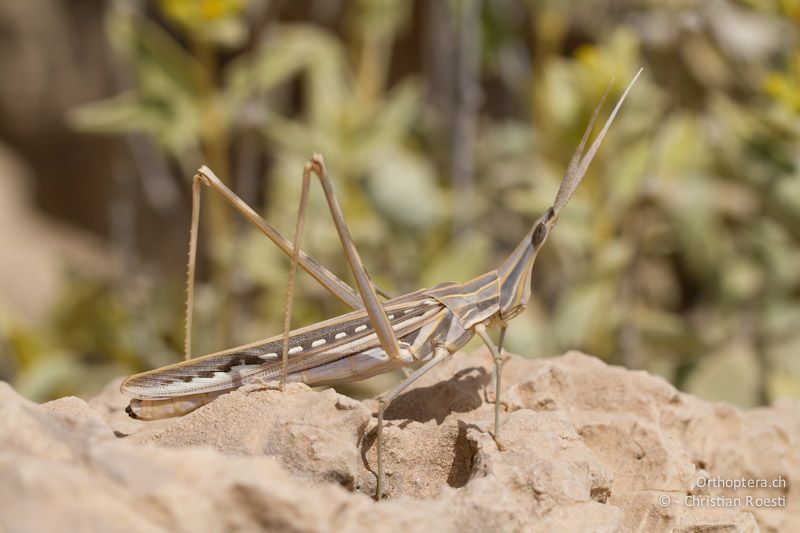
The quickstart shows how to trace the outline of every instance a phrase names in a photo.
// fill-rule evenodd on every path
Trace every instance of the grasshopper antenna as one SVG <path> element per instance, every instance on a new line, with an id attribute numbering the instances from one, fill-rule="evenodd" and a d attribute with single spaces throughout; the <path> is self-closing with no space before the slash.
<path id="1" fill-rule="evenodd" d="M 586 171 L 629 92 L 638 79 L 643 70 L 641 67 L 628 85 L 600 131 L 586 153 L 583 153 L 586 143 L 598 117 L 601 108 L 614 81 L 611 80 L 593 114 L 580 142 L 571 159 L 555 200 L 553 210 L 556 217 L 567 203 L 584 176 Z"/>

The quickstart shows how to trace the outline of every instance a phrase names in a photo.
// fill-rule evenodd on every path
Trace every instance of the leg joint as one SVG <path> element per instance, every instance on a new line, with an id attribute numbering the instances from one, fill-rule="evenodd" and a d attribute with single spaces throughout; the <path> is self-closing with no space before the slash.
<path id="1" fill-rule="evenodd" d="M 198 172 L 193 176 L 194 182 L 195 184 L 199 183 L 208 186 L 212 185 L 211 184 L 209 179 L 205 174 Z"/>

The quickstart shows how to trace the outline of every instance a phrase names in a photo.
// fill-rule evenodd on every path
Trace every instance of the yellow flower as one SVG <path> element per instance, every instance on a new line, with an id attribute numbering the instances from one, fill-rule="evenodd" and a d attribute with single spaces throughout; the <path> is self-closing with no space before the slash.
<path id="1" fill-rule="evenodd" d="M 800 52 L 796 52 L 789 61 L 789 63 L 784 71 L 775 71 L 771 72 L 767 75 L 762 83 L 763 91 L 785 106 L 795 112 L 800 112 Z"/>
<path id="2" fill-rule="evenodd" d="M 187 28 L 194 28 L 210 22 L 216 22 L 240 14 L 245 6 L 245 0 L 159 0 L 160 8 L 167 18 Z"/>

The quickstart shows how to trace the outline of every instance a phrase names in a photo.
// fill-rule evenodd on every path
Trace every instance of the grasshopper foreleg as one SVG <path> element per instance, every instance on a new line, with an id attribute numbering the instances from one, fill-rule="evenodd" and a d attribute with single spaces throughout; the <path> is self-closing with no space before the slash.
<path id="1" fill-rule="evenodd" d="M 501 329 L 498 346 L 495 346 L 482 323 L 475 326 L 475 331 L 487 347 L 492 355 L 494 366 L 495 396 L 495 423 L 494 438 L 500 449 L 502 449 L 500 438 L 500 413 L 502 404 L 501 399 L 501 382 L 502 368 L 507 359 L 502 356 L 502 347 L 504 340 L 506 329 L 505 325 Z"/>

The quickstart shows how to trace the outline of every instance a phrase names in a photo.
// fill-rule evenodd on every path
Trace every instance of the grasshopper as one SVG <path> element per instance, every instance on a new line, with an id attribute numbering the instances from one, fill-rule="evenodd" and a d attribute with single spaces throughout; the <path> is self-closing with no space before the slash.
<path id="1" fill-rule="evenodd" d="M 508 322 L 524 310 L 531 296 L 532 265 L 564 208 L 578 186 L 629 91 L 641 73 L 641 68 L 626 88 L 588 150 L 584 151 L 608 91 L 598 105 L 571 159 L 553 204 L 534 224 L 515 249 L 499 267 L 464 283 L 446 282 L 391 299 L 372 283 L 351 239 L 322 156 L 316 153 L 304 167 L 300 203 L 293 242 L 288 241 L 218 179 L 211 170 L 203 166 L 194 177 L 187 288 L 185 358 L 182 362 L 131 376 L 122 383 L 120 391 L 133 398 L 127 410 L 131 417 L 147 420 L 183 415 L 244 384 L 255 382 L 273 383 L 300 382 L 312 386 L 348 383 L 401 368 L 417 367 L 402 383 L 378 398 L 377 427 L 377 500 L 384 494 L 383 431 L 385 409 L 405 388 L 478 335 L 493 356 L 495 393 L 494 438 L 500 445 L 502 348 Z M 291 259 L 282 335 L 192 359 L 190 342 L 201 188 L 205 185 L 215 189 Z M 318 177 L 356 284 L 355 290 L 300 249 L 300 243 L 312 174 Z M 291 330 L 291 311 L 296 274 L 298 265 L 354 311 L 313 325 Z M 500 328 L 497 345 L 490 338 L 486 328 Z"/>

